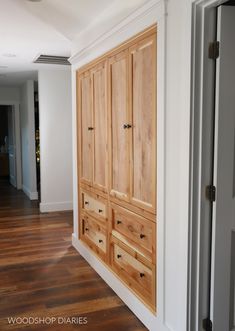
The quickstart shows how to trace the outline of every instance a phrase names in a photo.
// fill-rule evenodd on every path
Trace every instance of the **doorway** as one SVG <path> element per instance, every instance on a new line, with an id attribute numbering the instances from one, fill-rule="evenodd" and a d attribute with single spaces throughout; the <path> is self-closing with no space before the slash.
<path id="1" fill-rule="evenodd" d="M 193 7 L 193 59 L 192 64 L 193 74 L 192 97 L 193 102 L 192 107 L 192 156 L 191 165 L 192 181 L 191 228 L 190 277 L 189 314 L 189 330 L 224 331 L 235 331 L 235 325 L 235 68 L 234 64 L 235 54 L 235 10 L 234 1 L 199 1 Z"/>
<path id="2" fill-rule="evenodd" d="M 3 105 L 0 108 L 0 178 L 3 180 L 8 180 L 12 186 L 17 187 L 16 162 L 16 154 L 15 131 L 15 127 L 14 110 L 13 106 Z"/>

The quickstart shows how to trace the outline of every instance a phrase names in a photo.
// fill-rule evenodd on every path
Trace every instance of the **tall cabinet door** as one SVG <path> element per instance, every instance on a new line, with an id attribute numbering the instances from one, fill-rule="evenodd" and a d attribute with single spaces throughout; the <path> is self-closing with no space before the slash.
<path id="1" fill-rule="evenodd" d="M 128 99 L 128 51 L 124 51 L 112 57 L 109 61 L 109 70 L 110 88 L 109 92 L 110 96 L 109 101 L 111 122 L 110 135 L 110 194 L 120 199 L 129 200 L 130 186 L 130 170 L 129 160 L 130 162 L 129 153 L 129 142 L 130 130 L 125 126 L 129 124 Z"/>
<path id="2" fill-rule="evenodd" d="M 102 191 L 107 192 L 107 167 L 108 163 L 107 156 L 107 96 L 107 79 L 106 62 L 102 62 L 102 63 L 96 66 L 92 71 L 93 98 L 93 112 L 94 134 L 94 157 L 93 180 L 93 184 L 97 189 L 101 189 Z"/>
<path id="3" fill-rule="evenodd" d="M 155 34 L 139 42 L 130 48 L 130 75 L 131 79 L 130 88 L 133 129 L 131 130 L 132 134 L 132 158 L 131 193 L 131 202 L 150 211 L 155 212 L 156 208 L 156 177 L 155 173 L 156 161 L 156 102 L 155 98 L 156 92 L 156 85 L 155 81 L 156 73 L 156 36 Z"/>
<path id="4" fill-rule="evenodd" d="M 79 92 L 80 98 L 79 102 L 80 116 L 80 160 L 79 165 L 80 169 L 80 181 L 86 184 L 91 185 L 93 180 L 93 131 L 92 106 L 92 82 L 90 73 L 89 71 L 82 74 L 79 78 Z"/>

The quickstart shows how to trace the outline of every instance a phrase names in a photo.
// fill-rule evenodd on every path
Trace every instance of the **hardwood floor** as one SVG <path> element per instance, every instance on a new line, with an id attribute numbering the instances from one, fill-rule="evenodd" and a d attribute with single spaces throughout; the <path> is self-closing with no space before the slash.
<path id="1" fill-rule="evenodd" d="M 37 202 L 30 202 L 22 192 L 16 190 L 5 181 L 0 181 L 0 331 L 11 330 L 59 330 L 110 331 L 142 331 L 146 329 L 142 324 L 71 245 L 72 221 L 72 212 L 43 214 L 39 213 Z M 14 318 L 18 317 L 14 324 L 7 321 L 10 317 Z M 65 325 L 63 317 L 68 319 Z M 81 317 L 80 324 L 78 324 L 78 317 Z"/>

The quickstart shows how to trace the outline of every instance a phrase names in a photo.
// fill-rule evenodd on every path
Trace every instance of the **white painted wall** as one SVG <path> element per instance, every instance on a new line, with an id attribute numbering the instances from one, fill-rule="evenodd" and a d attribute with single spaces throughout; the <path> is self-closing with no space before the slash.
<path id="1" fill-rule="evenodd" d="M 72 116 L 71 93 L 71 73 L 70 68 L 63 68 L 60 70 L 40 70 L 38 78 L 39 98 L 40 134 L 40 156 L 41 160 L 40 164 L 41 174 L 41 197 L 40 210 L 43 212 L 50 211 L 71 210 L 73 206 L 72 171 Z"/>
<path id="2" fill-rule="evenodd" d="M 20 102 L 20 91 L 19 87 L 1 86 L 0 87 L 0 101 L 7 101 L 16 102 Z"/>
<path id="3" fill-rule="evenodd" d="M 38 199 L 38 195 L 36 181 L 36 167 L 35 144 L 35 130 L 34 107 L 34 80 L 27 80 L 22 86 L 20 90 L 21 96 L 20 112 L 21 132 L 22 163 L 22 186 L 23 190 L 28 197 L 32 200 Z"/>
<path id="4" fill-rule="evenodd" d="M 90 263 L 146 325 L 150 330 L 167 331 L 187 331 L 188 258 L 189 191 L 190 139 L 190 71 L 191 49 L 191 2 L 187 0 L 149 0 L 140 8 L 132 8 L 132 13 L 127 12 L 121 1 L 119 2 L 122 7 L 122 19 L 118 10 L 119 21 L 110 19 L 109 13 L 106 11 L 105 32 L 101 26 L 102 22 L 97 19 L 97 26 L 93 23 L 75 42 L 73 46 L 74 53 L 71 58 L 73 65 L 73 116 L 74 186 L 74 225 L 73 244 Z M 158 94 L 158 139 L 157 143 L 158 155 L 158 200 L 157 204 L 158 208 L 157 223 L 158 227 L 157 238 L 157 316 L 152 314 L 93 256 L 89 252 L 78 239 L 78 216 L 77 193 L 76 132 L 76 82 L 75 73 L 76 69 L 117 45 L 157 21 L 158 27 L 158 72 L 157 76 Z M 114 10 L 110 7 L 110 14 L 114 15 Z"/>

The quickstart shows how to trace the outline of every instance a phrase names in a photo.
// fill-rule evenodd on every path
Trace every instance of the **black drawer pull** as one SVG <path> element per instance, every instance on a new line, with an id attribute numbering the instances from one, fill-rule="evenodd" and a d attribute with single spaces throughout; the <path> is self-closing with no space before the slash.
<path id="1" fill-rule="evenodd" d="M 89 131 L 94 130 L 94 127 L 88 127 L 88 129 Z"/>
<path id="2" fill-rule="evenodd" d="M 142 239 L 146 236 L 144 234 L 140 234 L 140 238 Z"/>
<path id="3" fill-rule="evenodd" d="M 122 257 L 119 253 L 117 256 L 118 259 Z"/>
<path id="4" fill-rule="evenodd" d="M 101 239 L 99 239 L 99 243 L 102 243 L 104 241 Z"/>
<path id="5" fill-rule="evenodd" d="M 142 278 L 146 275 L 144 273 L 140 273 L 140 277 Z"/>
<path id="6" fill-rule="evenodd" d="M 123 221 L 117 220 L 117 224 L 121 224 L 122 222 Z"/>
<path id="7" fill-rule="evenodd" d="M 90 203 L 87 201 L 85 201 L 85 205 L 88 205 Z"/>
<path id="8" fill-rule="evenodd" d="M 85 231 L 89 231 L 89 228 L 85 228 Z"/>
<path id="9" fill-rule="evenodd" d="M 124 129 L 128 129 L 132 127 L 132 125 L 128 124 L 124 124 L 123 127 Z"/>
<path id="10" fill-rule="evenodd" d="M 99 209 L 98 212 L 101 213 L 104 211 L 101 209 Z"/>

